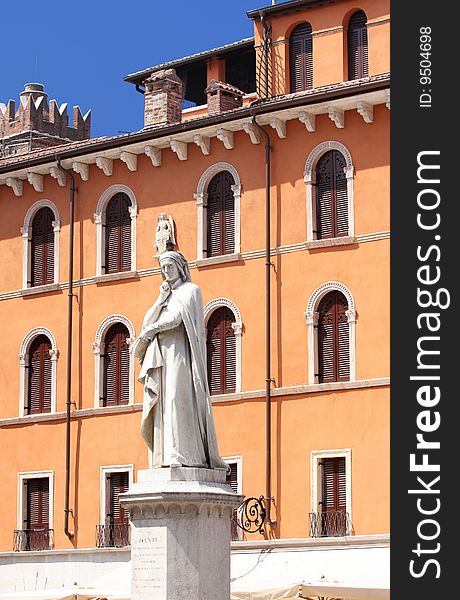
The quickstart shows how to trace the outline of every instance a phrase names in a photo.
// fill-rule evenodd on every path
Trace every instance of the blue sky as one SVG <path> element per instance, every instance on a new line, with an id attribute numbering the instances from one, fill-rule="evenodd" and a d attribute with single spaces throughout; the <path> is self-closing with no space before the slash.
<path id="1" fill-rule="evenodd" d="M 8 10 L 3 16 L 0 85 L 0 101 L 5 103 L 11 98 L 17 101 L 25 82 L 39 82 L 44 84 L 50 99 L 55 98 L 59 103 L 68 102 L 69 106 L 79 105 L 83 113 L 92 109 L 92 137 L 137 130 L 143 127 L 143 98 L 132 85 L 122 81 L 125 75 L 162 62 L 232 42 L 253 35 L 252 21 L 245 16 L 248 10 L 271 4 L 271 0 L 199 0 L 195 1 L 121 0 L 80 0 L 73 2 L 50 0 L 43 2 L 24 0 L 7 18 Z"/>

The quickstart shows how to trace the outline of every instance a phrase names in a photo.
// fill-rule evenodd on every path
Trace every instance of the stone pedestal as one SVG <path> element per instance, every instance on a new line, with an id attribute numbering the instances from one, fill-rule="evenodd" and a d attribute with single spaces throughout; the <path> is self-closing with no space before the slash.
<path id="1" fill-rule="evenodd" d="M 129 510 L 132 527 L 131 534 L 132 600 L 228 600 L 230 596 L 230 551 L 232 511 L 241 504 L 244 497 L 234 493 L 226 483 L 226 471 L 178 467 L 139 471 L 138 480 L 127 493 L 120 495 L 121 504 Z"/>

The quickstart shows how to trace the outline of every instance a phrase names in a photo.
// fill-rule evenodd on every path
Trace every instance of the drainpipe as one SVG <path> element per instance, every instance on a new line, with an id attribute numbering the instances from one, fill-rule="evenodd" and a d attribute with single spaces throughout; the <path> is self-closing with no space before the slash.
<path id="1" fill-rule="evenodd" d="M 252 121 L 254 125 L 262 134 L 265 138 L 265 186 L 266 190 L 265 223 L 265 294 L 266 318 L 265 322 L 266 344 L 266 392 L 265 396 L 266 400 L 266 491 L 265 495 L 266 501 L 266 515 L 267 521 L 272 527 L 277 524 L 276 520 L 271 520 L 271 505 L 272 501 L 271 486 L 271 385 L 272 381 L 271 374 L 271 300 L 270 283 L 271 271 L 270 248 L 270 234 L 271 224 L 270 213 L 271 201 L 270 184 L 271 162 L 271 151 L 270 134 L 263 128 L 259 124 L 253 111 L 252 116 Z"/>
<path id="2" fill-rule="evenodd" d="M 69 198 L 70 216 L 69 266 L 68 308 L 67 357 L 67 383 L 66 406 L 66 446 L 65 459 L 66 469 L 65 492 L 65 506 L 64 511 L 65 520 L 64 531 L 67 537 L 72 541 L 74 537 L 74 532 L 69 531 L 69 514 L 73 510 L 69 508 L 70 474 L 70 437 L 71 431 L 70 427 L 71 423 L 71 386 L 72 352 L 72 342 L 73 290 L 73 266 L 74 224 L 74 207 L 75 185 L 75 179 L 72 173 L 66 169 L 62 167 L 60 160 L 56 155 L 57 167 L 70 177 L 70 194 Z"/>

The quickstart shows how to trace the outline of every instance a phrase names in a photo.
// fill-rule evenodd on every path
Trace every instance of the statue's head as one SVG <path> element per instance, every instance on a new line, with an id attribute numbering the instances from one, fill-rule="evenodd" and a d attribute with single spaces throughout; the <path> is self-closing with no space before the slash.
<path id="1" fill-rule="evenodd" d="M 174 268 L 170 268 L 176 266 L 179 277 L 184 282 L 191 281 L 189 267 L 186 259 L 181 253 L 174 251 L 167 251 L 162 253 L 159 257 L 160 266 L 163 279 L 168 280 L 172 277 L 175 278 Z"/>

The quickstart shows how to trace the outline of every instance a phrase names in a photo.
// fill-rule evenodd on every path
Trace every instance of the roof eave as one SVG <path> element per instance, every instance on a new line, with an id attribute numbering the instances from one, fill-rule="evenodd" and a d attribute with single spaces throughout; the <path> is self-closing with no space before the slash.
<path id="1" fill-rule="evenodd" d="M 324 4 L 334 3 L 339 0 L 291 0 L 291 1 L 251 10 L 246 13 L 249 18 L 252 19 L 260 18 L 262 16 L 268 16 L 276 14 L 284 14 L 310 8 Z"/>

